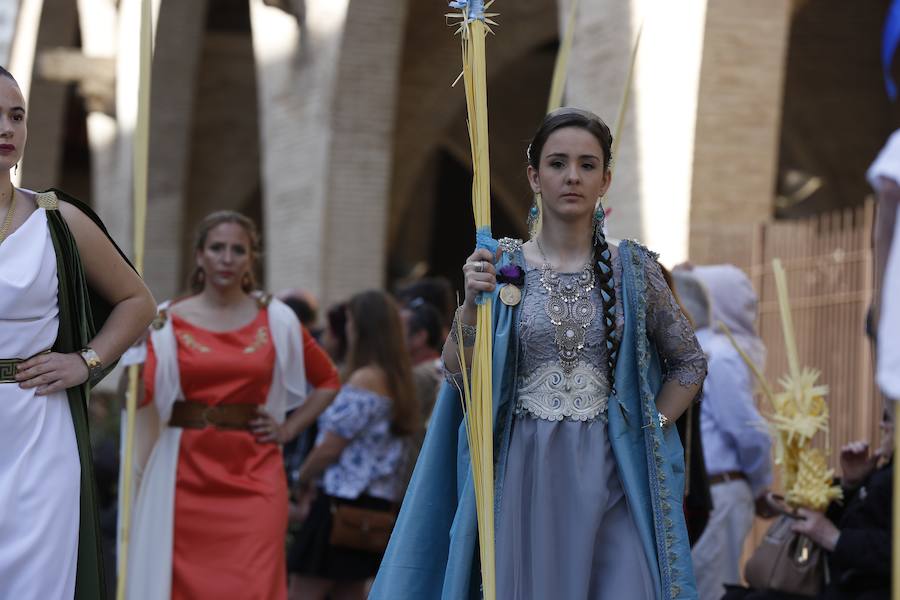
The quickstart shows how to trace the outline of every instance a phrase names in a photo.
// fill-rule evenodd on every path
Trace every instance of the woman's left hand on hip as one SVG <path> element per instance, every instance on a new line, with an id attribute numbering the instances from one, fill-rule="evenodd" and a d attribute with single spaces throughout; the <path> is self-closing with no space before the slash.
<path id="1" fill-rule="evenodd" d="M 86 382 L 89 376 L 89 370 L 84 360 L 76 353 L 69 353 L 65 354 L 52 352 L 33 357 L 20 363 L 17 368 L 16 380 L 22 389 L 36 388 L 35 395 L 47 395 L 80 385 Z"/>
<path id="2" fill-rule="evenodd" d="M 286 442 L 285 435 L 282 426 L 271 416 L 264 409 L 260 408 L 258 417 L 249 423 L 250 430 L 255 437 L 257 442 L 262 443 L 267 443 L 282 444 Z"/>

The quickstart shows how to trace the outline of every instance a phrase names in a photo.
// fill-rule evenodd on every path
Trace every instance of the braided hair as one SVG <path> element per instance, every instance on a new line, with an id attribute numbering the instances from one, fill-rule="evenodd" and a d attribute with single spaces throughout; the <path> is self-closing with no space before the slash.
<path id="1" fill-rule="evenodd" d="M 597 115 L 585 110 L 573 108 L 561 108 L 550 113 L 546 116 L 535 134 L 527 150 L 528 163 L 535 171 L 539 170 L 541 152 L 551 134 L 562 128 L 573 127 L 585 130 L 594 135 L 602 148 L 604 171 L 608 171 L 612 160 L 611 151 L 613 138 L 609 128 Z M 616 328 L 616 296 L 611 251 L 602 228 L 596 221 L 597 229 L 593 238 L 593 264 L 603 303 L 603 317 L 606 337 L 608 376 L 611 391 L 615 392 L 615 369 L 621 340 Z M 540 229 L 540 220 L 532 233 L 535 237 Z M 598 205 L 596 210 L 603 211 L 602 206 Z"/>

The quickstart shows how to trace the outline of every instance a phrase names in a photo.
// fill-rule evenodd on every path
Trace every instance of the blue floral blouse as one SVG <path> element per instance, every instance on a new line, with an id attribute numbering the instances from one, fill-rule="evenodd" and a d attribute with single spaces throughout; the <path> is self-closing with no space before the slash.
<path id="1" fill-rule="evenodd" d="M 338 460 L 325 471 L 321 485 L 327 495 L 346 499 L 355 499 L 365 494 L 398 503 L 402 498 L 407 456 L 407 440 L 391 433 L 391 400 L 368 390 L 345 384 L 330 406 L 323 412 L 318 421 L 318 444 L 328 431 L 350 441 Z"/>

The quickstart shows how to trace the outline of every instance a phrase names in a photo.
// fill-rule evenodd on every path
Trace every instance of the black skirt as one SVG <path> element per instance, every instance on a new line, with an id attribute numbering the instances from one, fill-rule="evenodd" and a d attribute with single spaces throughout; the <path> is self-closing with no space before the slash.
<path id="1" fill-rule="evenodd" d="M 329 496 L 320 490 L 310 509 L 310 513 L 297 532 L 288 557 L 288 570 L 293 574 L 339 581 L 356 581 L 369 579 L 377 573 L 383 554 L 345 548 L 331 546 L 329 542 L 332 525 L 331 507 L 333 503 L 380 510 L 389 510 L 394 505 L 386 500 L 365 495 L 355 500 L 347 500 Z"/>

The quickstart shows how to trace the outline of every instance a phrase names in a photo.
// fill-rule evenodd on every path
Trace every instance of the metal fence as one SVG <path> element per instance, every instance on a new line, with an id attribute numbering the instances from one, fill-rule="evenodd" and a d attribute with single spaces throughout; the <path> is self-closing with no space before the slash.
<path id="1" fill-rule="evenodd" d="M 859 208 L 826 214 L 810 219 L 773 222 L 746 226 L 735 225 L 692 229 L 692 259 L 695 264 L 732 263 L 742 268 L 751 278 L 760 298 L 759 330 L 769 350 L 764 372 L 772 385 L 788 371 L 788 367 L 771 260 L 780 258 L 786 270 L 801 365 L 821 370 L 820 382 L 830 386 L 828 399 L 831 412 L 831 463 L 837 472 L 840 447 L 852 440 L 869 440 L 874 446 L 880 439 L 879 425 L 883 401 L 874 384 L 873 348 L 865 335 L 865 317 L 873 296 L 873 254 L 871 250 L 871 235 L 875 204 L 868 202 Z M 766 521 L 757 521 L 745 549 L 755 548 L 768 525 Z M 761 406 L 764 413 L 770 410 L 763 399 Z M 823 439 L 817 441 L 821 446 L 829 442 Z"/>

